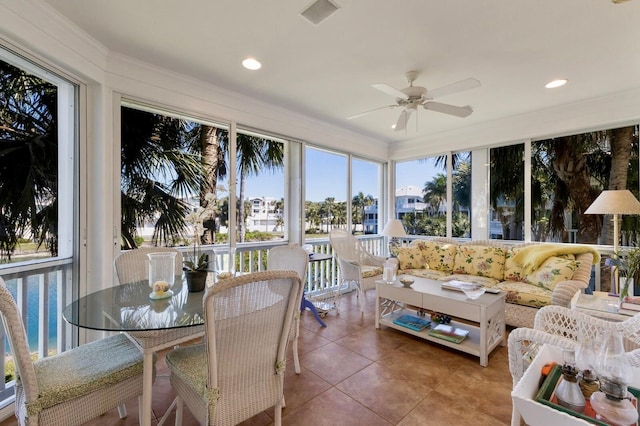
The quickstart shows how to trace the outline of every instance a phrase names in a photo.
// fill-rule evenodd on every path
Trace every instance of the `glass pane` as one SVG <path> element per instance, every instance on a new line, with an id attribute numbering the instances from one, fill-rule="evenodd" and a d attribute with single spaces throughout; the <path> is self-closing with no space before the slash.
<path id="1" fill-rule="evenodd" d="M 395 194 L 395 206 L 396 218 L 403 220 L 407 234 L 412 235 L 446 236 L 446 190 L 447 184 L 446 167 L 443 167 L 446 157 L 430 157 L 422 159 L 396 163 L 396 178 L 397 186 Z"/>
<path id="2" fill-rule="evenodd" d="M 346 209 L 347 187 L 347 156 L 318 149 L 307 147 L 305 153 L 306 160 L 305 165 L 305 217 L 307 238 L 315 238 L 328 234 L 333 227 L 344 228 L 347 222 Z"/>
<path id="3" fill-rule="evenodd" d="M 490 219 L 489 235 L 490 239 L 524 240 L 524 162 L 523 158 L 524 150 L 524 144 L 517 144 L 503 147 L 493 148 L 490 151 Z"/>
<path id="4" fill-rule="evenodd" d="M 192 245 L 196 236 L 201 244 L 207 244 L 225 241 L 228 236 L 219 234 L 228 217 L 228 196 L 226 184 L 228 157 L 228 131 L 224 127 L 174 117 L 159 113 L 123 106 L 121 110 L 121 169 L 122 207 L 121 222 L 122 246 L 125 250 L 147 245 L 162 245 L 167 246 Z M 217 210 L 203 221 L 204 233 L 201 237 L 195 235 L 190 223 L 186 219 L 187 214 L 215 202 Z M 211 193 L 213 197 L 207 197 L 207 193 Z"/>
<path id="5" fill-rule="evenodd" d="M 380 190 L 379 186 L 381 169 L 380 164 L 369 161 L 358 159 L 353 159 L 352 164 L 352 222 L 355 232 L 359 234 L 377 234 L 378 206 L 378 202 L 380 195 Z"/>
<path id="6" fill-rule="evenodd" d="M 471 152 L 459 152 L 453 154 L 452 199 L 453 210 L 452 225 L 452 237 L 471 238 L 471 225 L 470 220 L 472 216 L 471 207 L 471 196 L 472 192 L 471 185 L 472 174 L 471 163 Z"/>
<path id="7" fill-rule="evenodd" d="M 59 129 L 64 128 L 71 133 L 64 136 L 71 145 L 65 151 L 72 154 L 74 145 L 73 127 L 69 130 L 65 123 L 59 122 L 58 108 L 59 98 L 58 87 L 27 71 L 0 60 L 0 147 L 0 263 L 20 262 L 58 256 L 59 228 L 58 214 L 61 207 L 73 215 L 70 206 L 58 206 L 60 180 L 59 169 Z M 72 188 L 64 187 L 64 201 L 73 204 Z M 63 171 L 73 170 L 73 164 L 64 164 Z M 62 235 L 62 241 L 72 241 L 71 237 L 66 238 Z M 72 253 L 59 253 L 70 257 Z M 61 217 L 61 222 L 65 222 L 67 218 Z"/>
<path id="8" fill-rule="evenodd" d="M 638 136 L 637 125 L 620 128 L 591 132 L 532 142 L 532 213 L 536 224 L 533 235 L 537 241 L 556 241 L 573 243 L 600 244 L 613 245 L 613 227 L 612 216 L 605 216 L 597 214 L 579 214 L 588 208 L 603 189 L 629 189 L 638 197 Z M 622 215 L 619 244 L 626 245 L 637 241 L 638 216 Z"/>
<path id="9" fill-rule="evenodd" d="M 236 151 L 237 179 L 238 183 L 237 192 L 238 198 L 244 200 L 242 209 L 237 208 L 237 242 L 283 239 L 285 224 L 284 208 L 285 204 L 284 192 L 285 188 L 284 175 L 284 142 L 265 136 L 239 130 L 237 138 Z"/>

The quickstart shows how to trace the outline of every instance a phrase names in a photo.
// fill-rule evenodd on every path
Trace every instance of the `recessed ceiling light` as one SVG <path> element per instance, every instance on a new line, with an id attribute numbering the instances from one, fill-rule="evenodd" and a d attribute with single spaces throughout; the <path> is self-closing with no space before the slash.
<path id="1" fill-rule="evenodd" d="M 566 79 L 558 79 L 550 82 L 545 85 L 546 88 L 556 88 L 564 85 L 569 81 Z"/>
<path id="2" fill-rule="evenodd" d="M 257 70 L 261 68 L 261 63 L 257 60 L 254 58 L 248 57 L 250 58 L 247 58 L 242 61 L 242 65 L 247 69 L 252 70 Z"/>
<path id="3" fill-rule="evenodd" d="M 395 129 L 396 128 L 396 124 L 394 124 L 390 126 L 392 127 L 390 128 Z"/>

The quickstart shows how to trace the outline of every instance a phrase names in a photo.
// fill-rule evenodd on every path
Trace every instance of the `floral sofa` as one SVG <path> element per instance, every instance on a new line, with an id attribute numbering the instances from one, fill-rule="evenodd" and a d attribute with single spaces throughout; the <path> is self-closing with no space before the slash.
<path id="1" fill-rule="evenodd" d="M 510 246 L 497 241 L 479 241 L 464 243 L 459 243 L 449 239 L 436 239 L 434 240 L 415 240 L 409 246 L 398 248 L 394 253 L 398 263 L 399 273 L 443 281 L 456 280 L 475 283 L 507 292 L 505 318 L 507 324 L 516 327 L 532 327 L 535 314 L 539 308 L 548 305 L 558 305 L 568 307 L 573 296 L 579 291 L 588 286 L 592 265 L 599 261 L 599 253 L 590 247 L 545 243 L 526 243 Z"/>

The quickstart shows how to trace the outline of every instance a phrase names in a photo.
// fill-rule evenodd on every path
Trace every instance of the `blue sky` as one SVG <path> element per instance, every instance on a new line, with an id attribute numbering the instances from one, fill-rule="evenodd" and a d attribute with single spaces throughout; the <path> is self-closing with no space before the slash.
<path id="1" fill-rule="evenodd" d="M 337 201 L 344 201 L 346 197 L 346 157 L 309 148 L 306 152 L 307 164 L 307 177 L 306 200 L 317 202 L 333 197 Z M 409 185 L 421 187 L 438 173 L 444 173 L 441 169 L 436 170 L 432 162 L 422 162 L 416 160 L 402 163 L 397 168 L 396 183 L 398 188 Z M 278 199 L 283 198 L 283 180 L 282 173 L 265 174 L 247 179 L 245 193 L 247 197 L 262 196 L 270 196 Z M 361 171 L 369 165 L 360 162 L 354 167 L 353 176 L 354 187 L 357 192 L 361 191 L 366 195 L 378 196 L 376 179 L 371 179 L 371 167 L 367 167 L 369 173 Z"/>

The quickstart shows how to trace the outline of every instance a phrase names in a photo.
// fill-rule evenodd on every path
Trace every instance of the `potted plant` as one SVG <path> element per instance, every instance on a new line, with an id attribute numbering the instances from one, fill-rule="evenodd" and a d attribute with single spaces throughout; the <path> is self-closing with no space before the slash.
<path id="1" fill-rule="evenodd" d="M 629 295 L 629 287 L 633 285 L 635 276 L 640 270 L 640 247 L 633 247 L 627 250 L 623 250 L 610 260 L 611 265 L 618 271 L 618 288 L 621 302 Z"/>
<path id="2" fill-rule="evenodd" d="M 184 270 L 188 288 L 190 292 L 198 292 L 204 290 L 206 283 L 208 268 L 210 261 L 208 253 L 200 253 L 198 246 L 205 229 L 203 223 L 214 215 L 216 210 L 215 205 L 216 196 L 212 193 L 205 194 L 206 207 L 199 207 L 194 211 L 190 212 L 185 218 L 185 222 L 191 225 L 193 234 L 193 253 L 183 261 L 183 270 Z"/>

